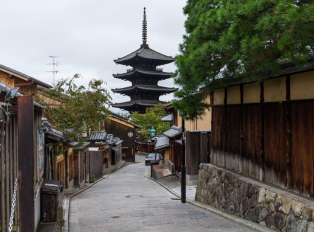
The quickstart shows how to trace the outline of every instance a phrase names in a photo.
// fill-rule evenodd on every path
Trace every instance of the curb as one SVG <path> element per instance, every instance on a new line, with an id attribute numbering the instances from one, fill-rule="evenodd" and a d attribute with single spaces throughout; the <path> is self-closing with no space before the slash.
<path id="1" fill-rule="evenodd" d="M 203 209 L 210 212 L 214 213 L 220 216 L 232 221 L 244 226 L 248 227 L 254 230 L 261 232 L 273 232 L 275 231 L 269 228 L 246 220 L 229 214 L 223 212 L 213 207 L 194 201 L 193 201 L 186 199 L 186 202 L 193 205 Z M 174 195 L 179 198 L 181 198 L 181 196 L 177 194 L 173 191 L 156 180 L 151 177 L 149 177 L 150 180 L 153 181 L 161 186 Z"/>
<path id="2" fill-rule="evenodd" d="M 108 177 L 118 172 L 128 166 L 126 166 L 126 165 L 117 170 L 116 171 L 104 176 L 104 177 L 91 184 L 85 188 L 77 192 L 76 192 L 69 196 L 64 198 L 63 201 L 62 206 L 64 210 L 64 214 L 63 218 L 64 224 L 62 230 L 64 232 L 68 232 L 69 230 L 69 222 L 70 204 L 71 198 L 79 194 L 93 186 L 101 181 L 105 179 L 106 179 L 110 178 Z"/>

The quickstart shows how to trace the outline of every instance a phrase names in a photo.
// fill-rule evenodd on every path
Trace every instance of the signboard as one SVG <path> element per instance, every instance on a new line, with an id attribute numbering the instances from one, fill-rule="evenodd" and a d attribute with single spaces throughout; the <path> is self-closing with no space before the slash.
<path id="1" fill-rule="evenodd" d="M 44 169 L 44 149 L 45 143 L 44 132 L 37 130 L 37 139 L 38 157 L 38 165 L 39 177 L 40 179 L 43 175 Z"/>

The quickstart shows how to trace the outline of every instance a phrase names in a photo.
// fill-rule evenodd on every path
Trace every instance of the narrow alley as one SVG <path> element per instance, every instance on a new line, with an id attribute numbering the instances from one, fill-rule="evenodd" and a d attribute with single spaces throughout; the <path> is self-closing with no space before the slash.
<path id="1" fill-rule="evenodd" d="M 69 227 L 70 232 L 77 231 L 85 232 L 100 231 L 120 232 L 139 231 L 226 231 L 230 232 L 241 231 L 253 231 L 219 216 L 196 207 L 190 204 L 182 204 L 176 197 L 148 178 L 150 175 L 150 166 L 146 166 L 141 162 L 136 163 L 128 165 L 108 178 L 96 184 L 90 188 L 72 198 L 70 204 Z M 143 160 L 140 156 L 137 160 Z"/>

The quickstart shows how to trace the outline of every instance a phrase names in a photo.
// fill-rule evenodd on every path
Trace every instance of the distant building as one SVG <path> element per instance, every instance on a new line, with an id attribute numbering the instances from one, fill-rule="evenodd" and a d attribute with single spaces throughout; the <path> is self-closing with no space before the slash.
<path id="1" fill-rule="evenodd" d="M 115 63 L 134 67 L 131 69 L 127 70 L 127 73 L 121 74 L 113 74 L 114 78 L 116 78 L 132 82 L 132 86 L 124 88 L 112 89 L 113 93 L 119 93 L 130 97 L 131 101 L 113 104 L 112 106 L 129 111 L 136 111 L 144 114 L 147 107 L 152 107 L 160 103 L 165 103 L 158 99 L 162 95 L 174 92 L 178 90 L 177 88 L 171 88 L 158 86 L 159 81 L 167 79 L 171 77 L 172 73 L 163 72 L 162 69 L 158 69 L 157 66 L 171 63 L 175 60 L 171 56 L 167 56 L 150 49 L 147 43 L 147 25 L 145 7 L 144 9 L 143 32 L 143 43 L 139 49 L 124 57 L 114 60 Z"/>

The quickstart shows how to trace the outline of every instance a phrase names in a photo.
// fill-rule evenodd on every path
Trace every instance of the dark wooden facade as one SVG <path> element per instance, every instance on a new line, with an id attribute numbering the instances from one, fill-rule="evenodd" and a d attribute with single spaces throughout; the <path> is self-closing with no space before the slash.
<path id="1" fill-rule="evenodd" d="M 89 171 L 90 178 L 93 176 L 95 176 L 95 178 L 100 178 L 102 175 L 103 168 L 104 152 L 102 151 L 89 151 Z"/>
<path id="2" fill-rule="evenodd" d="M 113 134 L 115 137 L 119 137 L 122 141 L 123 139 L 122 146 L 122 151 L 121 151 L 123 154 L 122 159 L 128 162 L 135 162 L 135 153 L 136 149 L 135 148 L 136 128 L 138 128 L 139 127 L 129 122 L 124 117 L 118 116 L 114 115 L 110 117 L 110 121 L 109 123 L 105 120 L 102 122 L 100 126 L 101 130 L 105 130 L 108 134 Z M 132 137 L 128 136 L 129 132 L 133 133 Z"/>
<path id="3" fill-rule="evenodd" d="M 187 131 L 186 134 L 186 174 L 189 175 L 198 175 L 199 167 L 200 163 L 209 163 L 210 161 L 211 145 L 211 132 L 209 131 Z"/>
<path id="4" fill-rule="evenodd" d="M 259 90 L 260 94 L 259 102 L 251 103 L 245 103 L 243 100 L 244 91 L 243 84 L 240 85 L 240 100 L 238 104 L 227 104 L 228 100 L 228 92 L 231 88 L 225 88 L 225 91 L 223 104 L 214 104 L 213 108 L 212 135 L 212 150 L 211 163 L 237 171 L 251 177 L 295 192 L 307 196 L 314 197 L 314 101 L 312 92 L 306 93 L 306 89 L 298 89 L 297 87 L 303 85 L 314 85 L 314 79 L 313 72 L 308 72 L 308 77 L 306 78 L 307 73 L 300 74 L 302 76 L 295 75 L 292 82 L 289 75 L 282 77 L 284 87 L 277 90 L 283 92 L 281 99 L 276 92 L 265 91 L 265 87 L 269 89 L 273 88 L 272 83 L 268 84 L 264 82 L 255 88 Z M 274 96 L 278 101 L 265 100 L 266 94 Z M 212 95 L 215 99 L 216 90 Z M 298 93 L 301 91 L 305 91 L 305 93 Z"/>

